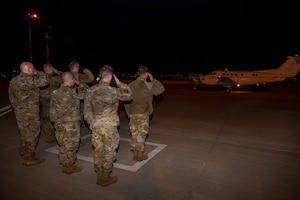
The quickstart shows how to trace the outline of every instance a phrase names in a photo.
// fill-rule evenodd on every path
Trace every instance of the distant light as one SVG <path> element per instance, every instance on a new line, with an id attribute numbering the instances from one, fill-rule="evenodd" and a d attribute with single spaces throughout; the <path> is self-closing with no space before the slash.
<path id="1" fill-rule="evenodd" d="M 38 15 L 36 14 L 28 13 L 28 15 L 27 13 L 28 17 L 33 18 L 38 18 Z"/>

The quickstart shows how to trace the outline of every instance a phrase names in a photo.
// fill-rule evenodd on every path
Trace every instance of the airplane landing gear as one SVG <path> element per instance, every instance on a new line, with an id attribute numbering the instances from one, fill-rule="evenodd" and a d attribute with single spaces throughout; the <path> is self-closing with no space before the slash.
<path id="1" fill-rule="evenodd" d="M 232 88 L 227 88 L 226 91 L 228 93 L 230 93 L 232 90 Z"/>

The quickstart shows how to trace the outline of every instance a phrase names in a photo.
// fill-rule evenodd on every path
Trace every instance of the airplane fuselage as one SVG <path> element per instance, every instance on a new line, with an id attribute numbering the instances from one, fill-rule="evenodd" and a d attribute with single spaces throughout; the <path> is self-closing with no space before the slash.
<path id="1" fill-rule="evenodd" d="M 267 71 L 269 70 L 265 70 L 261 71 L 214 71 L 209 75 L 204 76 L 200 79 L 202 83 L 207 84 L 216 84 L 227 83 L 231 82 L 233 85 L 233 83 L 237 85 L 250 85 L 255 84 L 255 85 L 268 82 L 282 81 L 289 77 L 282 74 L 272 73 L 273 70 Z"/>

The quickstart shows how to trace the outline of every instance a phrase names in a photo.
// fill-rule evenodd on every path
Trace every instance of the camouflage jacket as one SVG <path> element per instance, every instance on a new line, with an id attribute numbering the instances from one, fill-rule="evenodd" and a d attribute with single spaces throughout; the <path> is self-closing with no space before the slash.
<path id="1" fill-rule="evenodd" d="M 86 96 L 84 100 L 84 115 L 85 119 L 88 123 L 94 127 L 115 126 L 119 125 L 119 119 L 118 112 L 119 100 L 123 101 L 127 101 L 132 99 L 132 93 L 128 85 L 120 82 L 117 87 L 113 87 L 108 83 L 101 81 L 98 84 L 93 86 L 88 89 Z"/>
<path id="2" fill-rule="evenodd" d="M 50 98 L 53 91 L 59 88 L 61 83 L 62 83 L 62 79 L 61 76 L 63 72 L 59 71 L 58 74 L 58 76 L 52 76 L 54 75 L 45 74 L 47 75 L 49 80 L 49 84 L 46 86 L 40 88 L 40 103 L 44 105 L 50 103 Z"/>
<path id="3" fill-rule="evenodd" d="M 85 95 L 86 90 L 82 89 L 78 90 L 75 88 L 70 87 L 62 85 L 61 85 L 59 89 L 53 91 L 50 100 L 50 120 L 54 123 L 61 124 L 65 122 L 72 122 L 77 121 L 79 122 L 81 120 L 80 115 L 80 100 L 81 98 L 82 100 Z M 81 87 L 79 86 L 79 88 L 83 88 Z"/>
<path id="4" fill-rule="evenodd" d="M 89 83 L 95 80 L 93 73 L 88 69 L 85 68 L 83 71 L 83 73 L 73 73 L 74 76 L 79 82 L 84 83 Z"/>
<path id="5" fill-rule="evenodd" d="M 9 98 L 9 99 L 13 108 L 18 110 L 22 110 L 25 112 L 31 112 L 29 113 L 39 112 L 39 93 L 40 87 L 47 85 L 49 82 L 48 78 L 44 72 L 38 72 L 38 74 L 34 76 L 30 76 L 26 74 L 21 72 L 20 74 L 13 78 L 10 82 L 8 90 Z"/>
<path id="6" fill-rule="evenodd" d="M 135 114 L 140 114 L 151 115 L 153 111 L 153 104 L 152 106 L 153 99 L 153 95 L 157 96 L 163 93 L 165 89 L 161 82 L 157 81 L 159 80 L 154 79 L 150 82 L 148 82 L 144 79 L 139 77 L 136 80 L 132 81 L 129 85 L 132 91 L 133 97 L 132 101 L 130 102 L 129 107 L 127 112 L 129 112 L 128 115 Z"/>

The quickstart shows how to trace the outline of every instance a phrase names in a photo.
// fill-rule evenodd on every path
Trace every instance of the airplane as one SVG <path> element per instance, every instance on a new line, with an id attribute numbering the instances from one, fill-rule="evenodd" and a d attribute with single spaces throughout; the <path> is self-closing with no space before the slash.
<path id="1" fill-rule="evenodd" d="M 192 80 L 195 82 L 194 87 L 194 91 L 202 87 L 209 86 L 221 87 L 226 89 L 226 92 L 231 92 L 233 88 L 239 88 L 242 86 L 250 85 L 254 85 L 259 86 L 266 85 L 266 83 L 271 82 L 283 81 L 288 78 L 295 77 L 300 69 L 300 57 L 297 55 L 293 56 L 287 56 L 287 60 L 277 69 L 271 69 L 251 71 L 229 71 L 228 69 L 222 70 L 217 70 L 213 71 L 208 75 L 204 75 L 196 77 Z"/>

